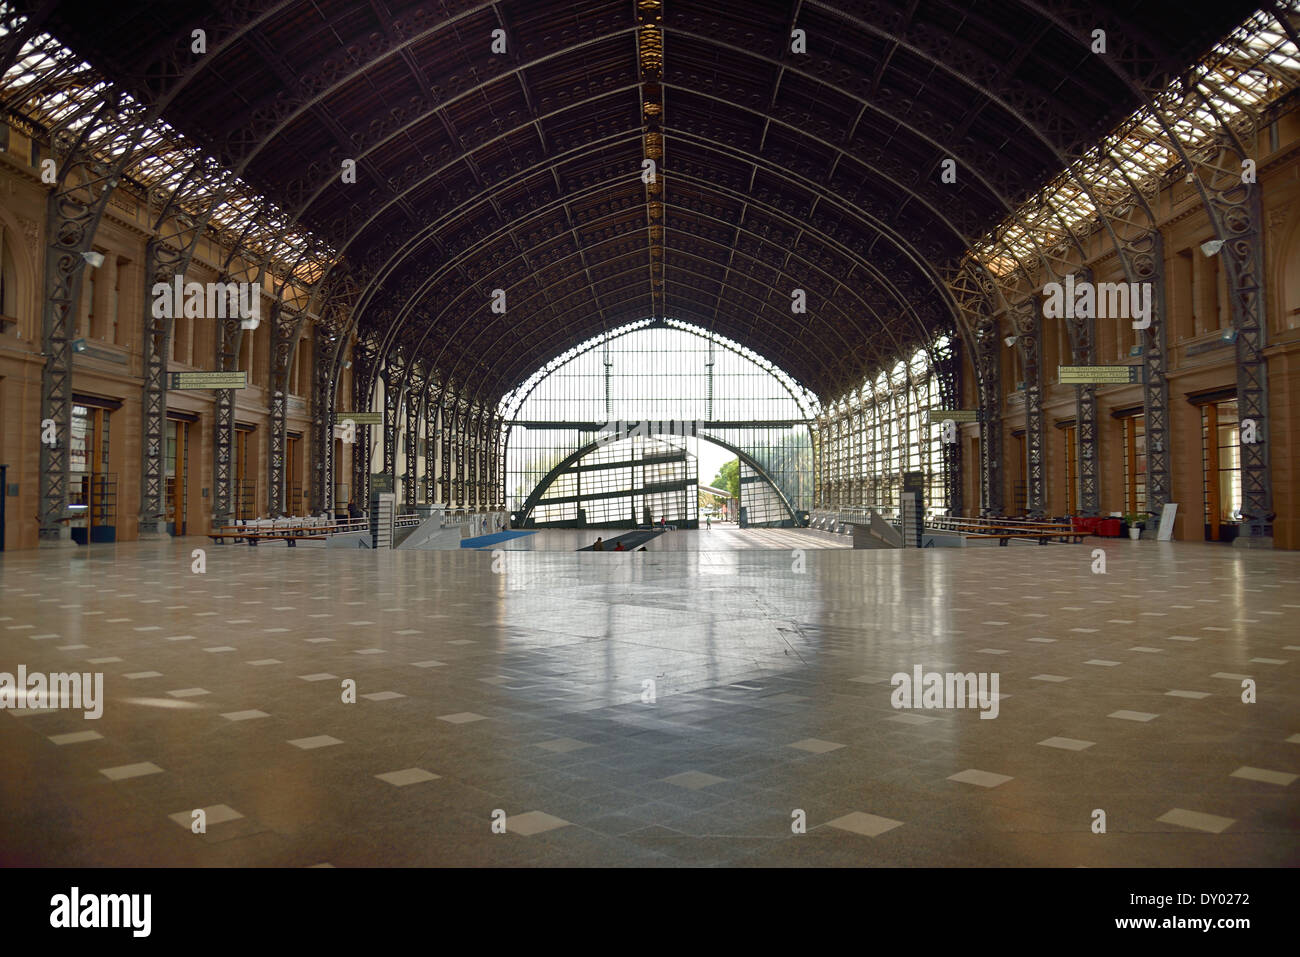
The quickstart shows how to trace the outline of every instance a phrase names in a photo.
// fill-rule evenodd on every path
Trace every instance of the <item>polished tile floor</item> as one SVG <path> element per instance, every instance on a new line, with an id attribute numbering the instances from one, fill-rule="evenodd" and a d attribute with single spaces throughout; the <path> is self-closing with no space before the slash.
<path id="1" fill-rule="evenodd" d="M 828 548 L 852 549 L 852 542 L 848 536 L 810 529 L 753 528 L 741 530 L 737 525 L 720 523 L 711 529 L 666 531 L 645 542 L 646 551 L 719 551 L 759 549 Z M 508 550 L 539 551 L 553 550 L 572 551 L 591 545 L 598 535 L 609 541 L 621 533 L 617 530 L 544 529 L 486 547 Z"/>
<path id="2" fill-rule="evenodd" d="M 405 552 L 209 547 L 197 539 L 0 555 L 0 672 L 103 671 L 106 703 L 99 721 L 67 709 L 0 714 L 0 863 L 59 865 L 619 865 L 1275 866 L 1300 864 L 1300 554 L 1189 544 L 1092 540 L 1079 546 L 907 551 L 820 550 L 818 535 L 783 532 L 806 549 L 742 548 L 745 533 L 677 532 L 675 547 L 628 555 L 536 550 Z M 895 710 L 890 675 L 916 669 L 998 675 L 997 718 L 971 708 Z M 195 809 L 205 810 L 206 833 L 191 832 Z M 206 571 L 192 571 L 197 547 L 206 547 Z M 355 681 L 355 703 L 344 703 L 344 681 Z"/>

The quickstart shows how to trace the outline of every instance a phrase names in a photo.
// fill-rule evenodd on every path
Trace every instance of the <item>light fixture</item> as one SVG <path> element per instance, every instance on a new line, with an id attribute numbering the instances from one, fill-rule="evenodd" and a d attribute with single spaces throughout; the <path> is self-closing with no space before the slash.
<path id="1" fill-rule="evenodd" d="M 1013 347 L 1017 342 L 1019 337 L 1014 335 L 1005 338 L 1004 342 L 1007 347 Z"/>
<path id="2" fill-rule="evenodd" d="M 93 268 L 98 268 L 103 265 L 105 258 L 103 254 L 95 251 L 87 251 L 81 253 L 82 259 Z"/>
<path id="3" fill-rule="evenodd" d="M 73 353 L 84 353 L 87 349 L 86 338 L 79 338 L 72 341 L 71 346 Z"/>
<path id="4" fill-rule="evenodd" d="M 1237 330 L 1234 328 L 1228 328 L 1221 335 L 1221 340 L 1230 343 L 1235 342 L 1237 338 Z"/>
<path id="5" fill-rule="evenodd" d="M 1224 244 L 1224 240 L 1212 239 L 1201 244 L 1200 249 L 1206 257 L 1211 257 L 1217 254 Z"/>

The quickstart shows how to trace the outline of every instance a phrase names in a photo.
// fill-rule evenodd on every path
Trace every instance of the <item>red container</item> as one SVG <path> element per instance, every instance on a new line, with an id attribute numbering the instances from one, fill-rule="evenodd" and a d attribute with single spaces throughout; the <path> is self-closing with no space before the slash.
<path id="1" fill-rule="evenodd" d="M 1097 534 L 1103 537 L 1119 537 L 1121 533 L 1121 520 L 1117 518 L 1106 518 L 1099 521 Z"/>

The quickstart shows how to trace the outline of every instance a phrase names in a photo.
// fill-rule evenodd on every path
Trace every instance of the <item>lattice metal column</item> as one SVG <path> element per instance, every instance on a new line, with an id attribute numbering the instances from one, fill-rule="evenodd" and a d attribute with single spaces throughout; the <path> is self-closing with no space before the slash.
<path id="1" fill-rule="evenodd" d="M 1001 464 L 1002 460 L 1003 428 L 1001 413 L 1001 375 L 999 350 L 1001 343 L 996 321 L 986 317 L 975 331 L 974 340 L 976 367 L 978 371 L 981 444 L 980 453 L 981 515 L 1000 515 L 1004 512 Z"/>
<path id="2" fill-rule="evenodd" d="M 1243 521 L 1249 525 L 1249 536 L 1235 540 L 1234 545 L 1272 545 L 1273 520 L 1268 421 L 1268 371 L 1263 351 L 1266 344 L 1266 306 L 1262 243 L 1262 218 L 1259 186 L 1240 184 L 1210 194 L 1227 239 L 1222 249 L 1229 282 L 1229 294 L 1236 337 L 1237 376 Z"/>
<path id="3" fill-rule="evenodd" d="M 937 376 L 941 401 L 946 409 L 957 409 L 961 405 L 961 366 L 960 339 L 954 334 L 948 337 L 949 341 L 946 349 L 935 354 L 932 374 Z M 941 448 L 941 459 L 944 472 L 944 486 L 948 515 L 961 515 L 963 511 L 962 444 L 959 429 L 957 441 L 943 444 Z"/>
<path id="4" fill-rule="evenodd" d="M 1084 516 L 1096 516 L 1100 514 L 1100 500 L 1098 426 L 1095 386 L 1076 386 L 1076 456 L 1079 486 L 1079 513 Z M 1074 364 L 1091 366 L 1094 362 L 1095 320 L 1090 316 L 1065 319 Z M 1075 274 L 1077 282 L 1093 282 L 1093 275 L 1090 269 L 1084 268 Z"/>
<path id="5" fill-rule="evenodd" d="M 815 420 L 810 431 L 813 444 L 814 490 L 814 508 L 826 508 L 825 483 L 825 446 L 824 433 L 826 421 L 824 415 Z"/>
<path id="6" fill-rule="evenodd" d="M 217 526 L 229 523 L 234 513 L 234 487 L 233 464 L 236 389 L 215 390 L 214 415 L 214 449 L 213 524 Z M 219 321 L 216 339 L 216 370 L 230 372 L 238 370 L 244 330 L 242 320 L 237 316 Z M 232 272 L 232 265 L 240 251 L 237 246 L 229 252 L 219 282 L 249 282 L 260 297 L 264 281 L 267 262 L 251 262 L 246 257 Z M 252 383 L 252 364 L 250 360 L 248 379 Z"/>
<path id="7" fill-rule="evenodd" d="M 156 283 L 165 283 L 170 287 L 189 259 L 186 252 L 153 239 L 146 246 L 146 292 L 143 325 L 143 364 L 141 478 L 141 501 L 138 526 L 140 539 L 165 535 L 165 473 L 166 379 L 173 319 L 155 315 L 151 291 Z"/>
<path id="8" fill-rule="evenodd" d="M 1171 439 L 1168 422 L 1169 390 L 1167 375 L 1167 348 L 1166 301 L 1163 243 L 1161 235 L 1157 230 L 1151 230 L 1134 240 L 1123 244 L 1122 249 L 1136 282 L 1150 282 L 1152 290 L 1150 324 L 1143 332 L 1143 354 L 1146 376 L 1144 391 L 1144 423 L 1146 451 L 1146 502 L 1148 510 L 1157 512 L 1172 499 Z"/>
<path id="9" fill-rule="evenodd" d="M 380 373 L 380 379 L 384 386 L 382 440 L 383 472 L 396 480 L 396 455 L 399 424 L 398 419 L 402 409 L 400 392 L 395 387 L 401 375 L 390 367 L 385 367 Z"/>
<path id="10" fill-rule="evenodd" d="M 453 476 L 452 457 L 452 448 L 454 444 L 454 416 L 452 411 L 454 399 L 447 389 L 444 389 L 440 403 L 440 420 L 439 435 L 441 468 L 438 478 L 440 501 L 450 507 L 453 503 L 453 493 L 452 480 Z"/>
<path id="11" fill-rule="evenodd" d="M 313 514 L 334 515 L 334 424 L 336 408 L 336 392 L 333 361 L 334 347 L 325 331 L 324 325 L 318 325 L 313 334 L 312 443 L 311 453 L 313 465 L 310 509 Z"/>
<path id="12" fill-rule="evenodd" d="M 445 498 L 440 492 L 439 480 L 440 454 L 440 429 L 441 395 L 434 391 L 429 397 L 427 408 L 427 427 L 428 437 L 426 447 L 426 500 L 432 503 L 445 502 Z"/>
<path id="13" fill-rule="evenodd" d="M 491 492 L 491 504 L 494 509 L 504 508 L 504 466 L 503 443 L 504 439 L 501 418 L 494 414 L 492 422 L 490 438 L 491 446 L 489 473 L 489 477 Z"/>
<path id="14" fill-rule="evenodd" d="M 850 472 L 853 484 L 852 489 L 851 504 L 859 507 L 864 504 L 863 442 L 865 438 L 864 433 L 866 417 L 862 389 L 858 388 L 854 393 L 855 406 L 854 423 L 852 431 L 851 465 Z"/>
<path id="15" fill-rule="evenodd" d="M 352 470 L 352 497 L 360 506 L 369 501 L 370 459 L 372 448 L 370 426 L 356 426 L 356 442 L 353 447 Z M 375 363 L 372 354 L 358 342 L 353 351 L 353 392 L 352 407 L 354 411 L 371 411 L 371 397 Z"/>
<path id="16" fill-rule="evenodd" d="M 405 396 L 405 448 L 403 478 L 403 489 L 404 501 L 408 506 L 416 502 L 416 487 L 418 476 L 419 407 L 420 395 L 416 390 L 408 390 Z"/>
<path id="17" fill-rule="evenodd" d="M 1040 318 L 1036 300 L 1031 298 L 1010 305 L 1010 315 L 1017 337 L 1017 347 L 1020 351 L 1024 373 L 1024 399 L 1026 422 L 1026 452 L 1027 488 L 1026 509 L 1029 517 L 1040 518 L 1045 516 L 1046 489 L 1045 478 L 1044 417 L 1042 407 L 1042 388 Z"/>
<path id="18" fill-rule="evenodd" d="M 270 316 L 272 344 L 269 368 L 271 387 L 268 445 L 268 509 L 270 517 L 278 517 L 286 514 L 287 403 L 290 373 L 304 314 L 285 308 L 278 297 L 271 307 Z"/>
<path id="19" fill-rule="evenodd" d="M 472 508 L 477 508 L 481 505 L 479 480 L 480 450 L 480 413 L 472 409 L 469 418 L 467 445 L 468 450 L 467 459 L 467 504 Z"/>
<path id="20" fill-rule="evenodd" d="M 827 457 L 829 472 L 829 506 L 833 509 L 838 509 L 842 504 L 842 474 L 841 461 L 844 424 L 841 412 L 833 409 L 829 432 L 828 451 Z"/>
<path id="21" fill-rule="evenodd" d="M 213 526 L 219 527 L 230 522 L 234 513 L 233 457 L 235 406 L 235 389 L 215 390 L 214 415 L 214 472 L 213 495 Z M 239 318 L 218 321 L 216 366 L 218 371 L 237 371 L 242 338 L 242 330 Z"/>
<path id="22" fill-rule="evenodd" d="M 462 508 L 466 506 L 466 429 L 468 413 L 468 404 L 459 398 L 453 411 L 454 433 L 454 446 L 455 469 L 453 483 L 455 505 Z"/>
<path id="23" fill-rule="evenodd" d="M 878 447 L 879 411 L 874 385 L 869 383 L 867 387 L 871 404 L 871 408 L 868 419 L 867 450 L 866 449 L 867 460 L 864 469 L 864 479 L 867 483 L 864 505 L 879 505 L 878 481 L 879 467 Z"/>

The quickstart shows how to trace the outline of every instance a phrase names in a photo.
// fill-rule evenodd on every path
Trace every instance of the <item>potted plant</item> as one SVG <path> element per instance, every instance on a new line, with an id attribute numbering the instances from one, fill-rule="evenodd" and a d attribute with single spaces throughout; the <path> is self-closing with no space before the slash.
<path id="1" fill-rule="evenodd" d="M 1124 515 L 1123 519 L 1128 528 L 1129 536 L 1132 540 L 1138 540 L 1145 525 L 1145 514 L 1137 512 L 1131 512 Z"/>

